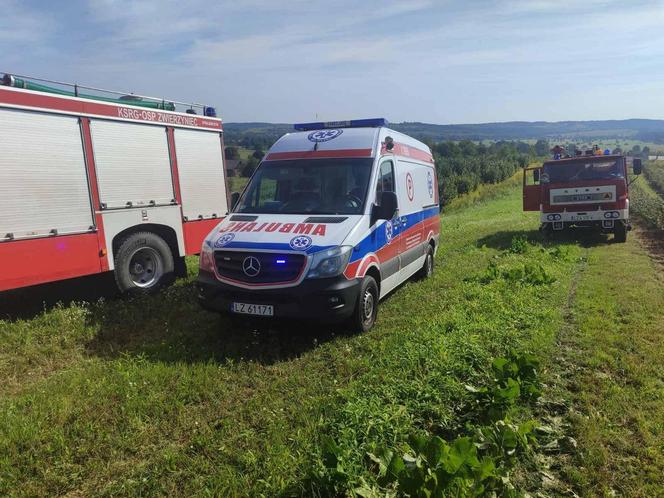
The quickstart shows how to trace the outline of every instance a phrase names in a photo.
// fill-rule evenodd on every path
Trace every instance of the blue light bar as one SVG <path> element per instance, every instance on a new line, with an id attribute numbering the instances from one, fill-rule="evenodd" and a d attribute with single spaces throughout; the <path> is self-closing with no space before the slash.
<path id="1" fill-rule="evenodd" d="M 349 128 L 372 127 L 382 127 L 388 125 L 388 121 L 384 118 L 371 118 L 369 119 L 364 119 L 344 121 L 320 122 L 294 124 L 294 129 L 297 131 L 307 131 L 334 128 Z"/>

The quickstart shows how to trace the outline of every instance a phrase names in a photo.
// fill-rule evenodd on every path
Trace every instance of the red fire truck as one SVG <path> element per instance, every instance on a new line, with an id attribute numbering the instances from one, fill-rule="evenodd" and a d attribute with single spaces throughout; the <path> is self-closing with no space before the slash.
<path id="1" fill-rule="evenodd" d="M 107 91 L 88 87 L 5 74 L 0 83 L 0 291 L 114 270 L 120 291 L 149 292 L 167 283 L 184 268 L 184 256 L 199 253 L 204 238 L 228 212 L 228 196 L 223 157 L 222 123 L 212 107 Z"/>
<path id="2" fill-rule="evenodd" d="M 627 158 L 621 154 L 597 155 L 590 149 L 586 154 L 556 159 L 545 162 L 541 167 L 523 169 L 523 211 L 540 211 L 541 229 L 547 233 L 553 233 L 573 228 L 591 228 L 606 233 L 613 233 L 616 242 L 626 242 L 627 233 L 631 228 L 629 214 L 629 185 L 627 179 Z M 640 159 L 636 158 L 633 161 L 633 174 L 640 175 L 642 166 Z M 561 154 L 557 151 L 557 158 Z"/>

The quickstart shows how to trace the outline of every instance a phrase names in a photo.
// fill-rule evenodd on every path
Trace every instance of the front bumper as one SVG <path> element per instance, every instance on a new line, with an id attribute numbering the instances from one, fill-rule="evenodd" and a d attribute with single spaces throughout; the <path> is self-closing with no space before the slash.
<path id="1" fill-rule="evenodd" d="M 225 313 L 231 313 L 232 302 L 255 304 L 274 305 L 274 317 L 313 319 L 323 319 L 331 321 L 339 321 L 349 318 L 354 311 L 361 285 L 361 279 L 349 280 L 343 277 L 304 280 L 297 286 L 280 289 L 263 289 L 249 290 L 233 286 L 219 281 L 212 273 L 200 271 L 195 285 L 199 302 L 204 308 Z"/>
<path id="2" fill-rule="evenodd" d="M 629 209 L 616 209 L 614 210 L 600 210 L 578 211 L 548 212 L 542 212 L 540 218 L 541 223 L 562 222 L 566 224 L 573 224 L 583 222 L 601 222 L 605 220 L 612 220 L 615 222 L 629 220 Z M 618 213 L 618 216 L 614 218 L 609 218 L 605 217 L 605 213 Z"/>

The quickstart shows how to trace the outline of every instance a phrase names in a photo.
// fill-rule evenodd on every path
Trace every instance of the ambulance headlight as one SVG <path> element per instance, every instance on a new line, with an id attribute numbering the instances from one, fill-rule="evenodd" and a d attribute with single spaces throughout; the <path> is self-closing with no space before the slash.
<path id="1" fill-rule="evenodd" d="M 199 259 L 199 266 L 201 270 L 211 273 L 215 272 L 214 250 L 209 239 L 205 239 L 202 245 L 201 251 Z"/>
<path id="2" fill-rule="evenodd" d="M 340 246 L 318 252 L 313 254 L 312 262 L 306 278 L 320 278 L 333 277 L 342 273 L 345 269 L 350 257 L 352 250 L 352 246 Z"/>

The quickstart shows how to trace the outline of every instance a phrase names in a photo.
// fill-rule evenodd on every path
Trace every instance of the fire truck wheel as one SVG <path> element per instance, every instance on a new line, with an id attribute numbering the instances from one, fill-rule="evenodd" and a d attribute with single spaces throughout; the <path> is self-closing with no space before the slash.
<path id="1" fill-rule="evenodd" d="M 616 227 L 614 229 L 614 241 L 618 243 L 625 243 L 627 239 L 627 228 L 624 224 L 620 223 L 618 223 Z"/>
<path id="2" fill-rule="evenodd" d="M 119 290 L 124 293 L 144 294 L 153 292 L 170 283 L 174 280 L 174 259 L 168 244 L 159 236 L 151 232 L 140 232 L 130 235 L 122 241 L 115 257 L 115 277 Z"/>
<path id="3" fill-rule="evenodd" d="M 366 332 L 372 328 L 376 319 L 378 308 L 379 293 L 377 283 L 373 277 L 366 275 L 363 279 L 355 309 L 350 320 L 350 324 L 353 330 L 359 332 Z"/>
<path id="4" fill-rule="evenodd" d="M 434 269 L 434 249 L 429 243 L 424 263 L 422 269 L 418 273 L 418 278 L 423 280 L 431 277 L 433 273 Z"/>

